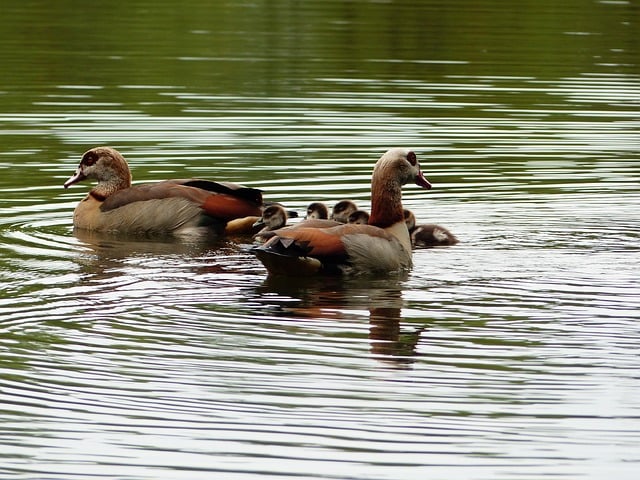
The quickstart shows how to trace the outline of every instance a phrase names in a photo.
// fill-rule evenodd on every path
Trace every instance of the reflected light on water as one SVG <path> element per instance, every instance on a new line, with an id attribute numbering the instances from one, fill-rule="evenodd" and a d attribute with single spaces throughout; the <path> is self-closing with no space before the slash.
<path id="1" fill-rule="evenodd" d="M 119 15 L 125 42 L 83 21 L 72 22 L 35 4 L 28 17 L 29 43 L 5 20 L 7 74 L 0 88 L 0 133 L 6 146 L 0 154 L 0 319 L 1 472 L 17 479 L 131 478 L 146 479 L 352 478 L 356 479 L 489 478 L 494 479 L 635 478 L 639 458 L 637 362 L 640 305 L 638 217 L 640 194 L 637 50 L 628 37 L 629 2 L 522 6 L 525 16 L 494 2 L 453 5 L 391 3 L 306 3 L 294 9 L 245 5 L 193 1 L 177 18 L 172 5 L 132 3 L 135 15 Z M 385 149 L 398 145 L 415 148 L 433 191 L 406 186 L 403 201 L 420 221 L 443 224 L 462 240 L 457 246 L 415 250 L 412 271 L 386 278 L 270 279 L 251 252 L 252 238 L 180 241 L 169 238 L 130 238 L 73 231 L 71 214 L 89 185 L 62 189 L 86 149 L 99 144 L 114 145 L 128 158 L 136 182 L 193 176 L 234 181 L 263 189 L 266 199 L 280 201 L 303 217 L 308 202 L 350 199 L 369 209 L 371 166 Z M 114 12 L 94 4 L 85 6 L 106 23 Z M 17 10 L 9 7 L 3 18 L 14 19 Z"/>

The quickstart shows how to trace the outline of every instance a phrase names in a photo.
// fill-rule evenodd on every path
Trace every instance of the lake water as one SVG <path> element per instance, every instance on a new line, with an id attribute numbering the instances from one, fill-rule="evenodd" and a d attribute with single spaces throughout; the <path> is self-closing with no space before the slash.
<path id="1" fill-rule="evenodd" d="M 635 1 L 352 1 L 210 2 L 206 1 L 50 2 L 7 2 L 0 17 L 0 173 L 0 477 L 10 479 L 263 479 L 274 478 L 379 479 L 636 479 L 640 468 L 640 44 L 640 9 Z M 351 198 L 366 209 L 373 163 L 390 146 L 415 148 L 433 191 L 406 186 L 403 203 L 422 221 L 444 224 L 462 240 L 458 246 L 416 250 L 411 273 L 385 278 L 283 280 L 268 278 L 246 239 L 227 238 L 205 243 L 73 233 L 71 211 L 90 185 L 62 189 L 86 149 L 106 144 L 116 147 L 128 158 L 136 181 L 195 176 L 232 181 L 264 189 L 264 195 L 302 213 L 310 201 Z"/>

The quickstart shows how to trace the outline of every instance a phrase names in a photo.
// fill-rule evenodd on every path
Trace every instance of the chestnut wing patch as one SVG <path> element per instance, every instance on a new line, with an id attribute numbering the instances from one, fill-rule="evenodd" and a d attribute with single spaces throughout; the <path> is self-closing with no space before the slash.
<path id="1" fill-rule="evenodd" d="M 249 202 L 244 199 L 225 194 L 210 194 L 201 205 L 204 211 L 210 216 L 228 221 L 233 219 L 251 216 L 261 216 L 262 212 L 259 206 L 253 202 Z"/>
<path id="2" fill-rule="evenodd" d="M 155 199 L 162 199 L 176 197 L 184 198 L 203 208 L 208 215 L 218 218 L 229 219 L 253 215 L 261 215 L 260 207 L 262 200 L 262 196 L 260 190 L 237 186 L 233 184 L 225 184 L 203 180 L 191 179 L 187 180 L 171 180 L 150 184 L 136 185 L 124 190 L 119 191 L 107 198 L 100 208 L 103 213 L 132 203 Z"/>
<path id="3" fill-rule="evenodd" d="M 298 246 L 304 251 L 305 256 L 342 256 L 346 255 L 346 251 L 339 235 L 327 231 L 331 229 L 305 228 L 297 228 L 299 229 L 285 230 L 285 229 L 277 231 L 277 236 L 284 245 L 295 243 Z"/>
<path id="4" fill-rule="evenodd" d="M 275 232 L 281 242 L 287 239 L 294 242 L 305 249 L 307 255 L 317 257 L 345 257 L 347 253 L 343 239 L 344 237 L 358 234 L 388 239 L 389 235 L 383 230 L 374 226 L 357 224 L 343 224 L 338 226 L 326 228 L 310 228 L 280 229 Z"/>

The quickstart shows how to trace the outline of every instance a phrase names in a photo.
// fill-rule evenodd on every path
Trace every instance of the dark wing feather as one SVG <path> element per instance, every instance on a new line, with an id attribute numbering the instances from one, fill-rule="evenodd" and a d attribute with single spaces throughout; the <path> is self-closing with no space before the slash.
<path id="1" fill-rule="evenodd" d="M 192 179 L 184 181 L 183 185 L 204 190 L 211 192 L 227 194 L 233 196 L 244 199 L 251 202 L 262 204 L 262 194 L 261 190 L 240 185 L 228 182 L 217 182 L 208 180 L 196 179 Z"/>

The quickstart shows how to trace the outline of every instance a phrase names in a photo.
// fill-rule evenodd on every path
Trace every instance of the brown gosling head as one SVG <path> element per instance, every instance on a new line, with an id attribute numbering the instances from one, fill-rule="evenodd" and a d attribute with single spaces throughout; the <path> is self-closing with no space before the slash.
<path id="1" fill-rule="evenodd" d="M 368 224 L 369 217 L 369 213 L 363 210 L 357 210 L 355 211 L 349 215 L 347 224 L 348 223 L 353 224 Z"/>
<path id="2" fill-rule="evenodd" d="M 313 202 L 308 205 L 305 218 L 308 219 L 328 219 L 328 208 L 324 203 L 320 202 Z"/>
<path id="3" fill-rule="evenodd" d="M 412 211 L 408 210 L 409 209 L 405 209 L 403 210 L 404 218 L 405 222 L 410 233 L 411 232 L 416 228 L 416 220 L 415 216 Z"/>
<path id="4" fill-rule="evenodd" d="M 340 200 L 333 208 L 332 213 L 330 219 L 343 223 L 348 223 L 348 219 L 350 214 L 358 210 L 357 206 L 353 201 L 349 200 Z"/>
<path id="5" fill-rule="evenodd" d="M 263 210 L 262 217 L 255 222 L 254 226 L 263 226 L 262 231 L 269 231 L 278 229 L 284 227 L 286 224 L 288 217 L 287 211 L 282 205 L 276 204 L 271 204 Z"/>

